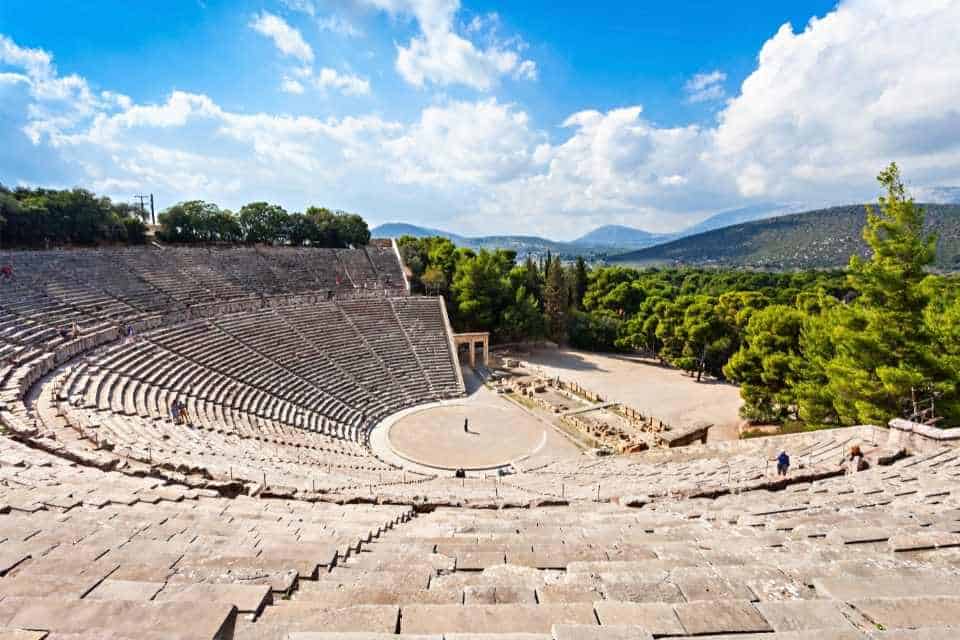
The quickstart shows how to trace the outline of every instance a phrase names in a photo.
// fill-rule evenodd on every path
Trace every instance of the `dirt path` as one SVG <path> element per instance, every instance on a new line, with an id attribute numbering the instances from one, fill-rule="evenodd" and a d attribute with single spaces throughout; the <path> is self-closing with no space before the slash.
<path id="1" fill-rule="evenodd" d="M 683 425 L 702 420 L 715 424 L 709 439 L 713 441 L 737 439 L 737 426 L 741 420 L 738 413 L 742 403 L 737 386 L 715 381 L 698 382 L 678 370 L 664 367 L 636 358 L 611 354 L 601 354 L 562 349 L 546 349 L 533 352 L 521 358 L 545 376 L 573 380 L 610 400 L 622 402 L 673 425 Z"/>

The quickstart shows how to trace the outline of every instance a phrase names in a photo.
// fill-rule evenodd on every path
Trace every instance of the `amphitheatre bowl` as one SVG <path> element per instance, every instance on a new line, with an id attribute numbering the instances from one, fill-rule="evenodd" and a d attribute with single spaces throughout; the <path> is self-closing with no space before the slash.
<path id="1" fill-rule="evenodd" d="M 534 418 L 501 402 L 452 401 L 419 407 L 401 413 L 384 425 L 391 450 L 398 457 L 421 466 L 447 470 L 463 469 L 469 471 L 493 469 L 521 461 L 539 451 L 546 442 L 545 425 Z M 468 421 L 469 432 L 464 431 L 464 419 Z"/>

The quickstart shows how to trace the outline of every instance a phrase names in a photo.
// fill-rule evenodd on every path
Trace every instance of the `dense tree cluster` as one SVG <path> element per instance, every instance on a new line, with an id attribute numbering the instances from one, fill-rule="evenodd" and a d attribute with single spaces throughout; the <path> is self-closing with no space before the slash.
<path id="1" fill-rule="evenodd" d="M 367 224 L 360 215 L 311 206 L 303 213 L 289 213 L 279 205 L 262 202 L 254 202 L 245 205 L 235 214 L 212 203 L 197 200 L 178 203 L 164 211 L 159 217 L 160 228 L 158 238 L 166 242 L 181 243 L 238 242 L 276 244 L 297 246 L 332 247 L 361 246 L 369 242 L 370 232 Z"/>
<path id="2" fill-rule="evenodd" d="M 934 259 L 936 239 L 925 232 L 923 211 L 906 196 L 895 164 L 878 177 L 887 191 L 877 212 L 870 211 L 863 234 L 871 257 L 853 256 L 846 271 L 771 272 L 691 269 L 634 269 L 617 266 L 588 269 L 582 260 L 564 266 L 556 257 L 516 264 L 513 252 L 458 249 L 446 238 L 401 238 L 400 249 L 418 291 L 446 296 L 454 325 L 460 330 L 489 330 L 498 340 L 550 339 L 588 350 L 640 353 L 689 372 L 699 380 L 707 376 L 740 384 L 744 418 L 758 422 L 793 420 L 832 424 L 883 423 L 898 415 L 924 420 L 940 415 L 947 424 L 960 424 L 960 278 L 927 272 Z"/>
<path id="3" fill-rule="evenodd" d="M 146 227 L 133 206 L 125 203 L 115 203 L 105 197 L 99 197 L 84 189 L 58 190 L 20 187 L 10 190 L 0 186 L 0 240 L 4 245 L 22 247 L 39 247 L 68 244 L 90 245 L 102 242 L 128 242 L 134 244 L 146 242 Z"/>
<path id="4" fill-rule="evenodd" d="M 459 330 L 489 331 L 500 341 L 549 339 L 566 342 L 569 318 L 581 306 L 587 280 L 587 268 L 582 258 L 572 265 L 563 265 L 557 257 L 550 256 L 538 261 L 531 258 L 517 265 L 515 252 L 506 250 L 487 251 L 458 248 L 448 239 L 439 237 L 419 238 L 404 236 L 398 242 L 402 257 L 412 273 L 412 286 L 416 292 L 445 296 L 453 325 Z"/>
<path id="5" fill-rule="evenodd" d="M 158 240 L 177 243 L 242 242 L 324 247 L 362 246 L 369 243 L 370 232 L 366 221 L 359 215 L 310 206 L 304 213 L 289 213 L 279 206 L 263 202 L 248 203 L 235 213 L 211 203 L 196 200 L 177 203 L 159 214 Z M 102 243 L 146 243 L 147 228 L 137 208 L 127 203 L 117 203 L 82 189 L 64 190 L 18 188 L 10 190 L 0 185 L 0 244 L 18 247 L 40 247 L 64 245 L 92 245 Z"/>

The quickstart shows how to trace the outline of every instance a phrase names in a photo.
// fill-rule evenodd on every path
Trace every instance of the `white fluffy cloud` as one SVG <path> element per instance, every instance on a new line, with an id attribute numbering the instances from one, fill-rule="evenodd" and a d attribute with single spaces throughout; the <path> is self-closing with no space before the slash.
<path id="1" fill-rule="evenodd" d="M 386 148 L 394 159 L 391 163 L 391 174 L 396 181 L 403 184 L 416 183 L 440 187 L 481 186 L 508 182 L 532 173 L 540 163 L 536 157 L 537 147 L 545 142 L 544 135 L 531 130 L 528 115 L 512 105 L 499 104 L 494 98 L 475 102 L 453 102 L 446 105 L 429 107 L 422 112 L 419 122 L 408 127 L 404 135 L 387 143 Z"/>
<path id="2" fill-rule="evenodd" d="M 281 82 L 281 90 L 286 93 L 299 95 L 304 93 L 305 89 L 302 83 L 294 78 L 284 77 Z"/>
<path id="3" fill-rule="evenodd" d="M 849 0 L 821 19 L 813 19 L 801 33 L 785 24 L 760 50 L 757 69 L 743 83 L 740 92 L 723 111 L 708 160 L 719 169 L 730 170 L 743 196 L 814 197 L 830 201 L 868 196 L 876 190 L 873 176 L 890 160 L 898 160 L 909 179 L 919 184 L 934 181 L 960 182 L 960 51 L 955 38 L 960 19 L 960 3 L 950 0 Z"/>
<path id="4" fill-rule="evenodd" d="M 727 78 L 726 74 L 718 70 L 711 71 L 713 72 L 695 74 L 691 79 L 687 81 L 684 88 L 688 95 L 688 101 L 695 103 L 719 100 L 723 99 L 726 94 L 723 84 Z"/>
<path id="5" fill-rule="evenodd" d="M 286 56 L 293 57 L 307 63 L 313 62 L 314 52 L 298 30 L 276 15 L 263 11 L 252 19 L 250 27 L 259 33 L 271 39 L 278 50 Z"/>
<path id="6" fill-rule="evenodd" d="M 319 29 L 347 37 L 358 37 L 363 34 L 354 24 L 342 16 L 334 13 L 323 15 L 312 0 L 282 0 L 283 4 L 290 10 L 304 14 L 312 18 Z"/>
<path id="7" fill-rule="evenodd" d="M 322 89 L 330 89 L 338 91 L 346 95 L 366 95 L 370 94 L 370 84 L 368 80 L 352 74 L 339 72 L 334 69 L 324 67 L 320 72 L 315 79 L 316 85 Z"/>
<path id="8" fill-rule="evenodd" d="M 365 0 L 366 3 L 395 15 L 400 14 L 413 16 L 421 32 L 406 45 L 397 45 L 396 71 L 410 84 L 422 88 L 427 82 L 439 85 L 461 84 L 480 90 L 487 90 L 494 86 L 500 77 L 511 74 L 519 78 L 532 79 L 536 77 L 536 66 L 534 61 L 522 59 L 515 42 L 501 42 L 495 37 L 485 46 L 480 46 L 455 31 L 455 17 L 460 7 L 459 0 Z M 473 20 L 464 31 L 473 36 L 483 28 L 483 20 Z"/>
<path id="9" fill-rule="evenodd" d="M 533 232 L 569 238 L 596 224 L 619 222 L 668 231 L 721 209 L 772 200 L 823 204 L 872 199 L 876 193 L 875 175 L 887 162 L 897 159 L 913 186 L 960 185 L 960 56 L 952 28 L 960 22 L 960 3 L 946 0 L 850 0 L 798 31 L 785 24 L 761 49 L 756 68 L 721 108 L 713 124 L 662 127 L 646 117 L 641 106 L 580 111 L 567 117 L 560 128 L 537 126 L 523 107 L 503 99 L 456 100 L 441 97 L 404 122 L 377 115 L 331 118 L 232 112 L 205 95 L 175 91 L 159 104 L 141 104 L 113 91 L 93 91 L 82 77 L 59 74 L 48 52 L 25 48 L 0 35 L 0 99 L 7 105 L 23 105 L 15 125 L 0 121 L 0 139 L 19 137 L 38 153 L 75 168 L 79 183 L 124 194 L 144 188 L 163 192 L 167 201 L 196 196 L 236 206 L 250 199 L 270 198 L 293 208 L 317 199 L 362 211 L 374 220 L 403 219 L 466 231 Z M 399 50 L 408 52 L 411 75 L 425 83 L 463 83 L 489 87 L 504 73 L 519 74 L 524 62 L 486 67 L 474 59 L 489 52 L 453 32 L 457 4 L 446 0 L 366 0 L 387 11 L 415 15 L 421 34 Z M 365 80 L 331 68 L 314 74 L 312 65 L 301 64 L 284 78 L 288 92 L 323 84 L 328 90 L 363 93 Z M 449 45 L 471 53 L 429 64 L 428 33 L 446 33 L 466 44 Z M 690 82 L 688 98 L 723 83 L 717 71 Z M 461 29 L 473 38 L 493 22 L 486 18 Z M 17 180 L 18 167 L 2 167 L 6 180 Z"/>

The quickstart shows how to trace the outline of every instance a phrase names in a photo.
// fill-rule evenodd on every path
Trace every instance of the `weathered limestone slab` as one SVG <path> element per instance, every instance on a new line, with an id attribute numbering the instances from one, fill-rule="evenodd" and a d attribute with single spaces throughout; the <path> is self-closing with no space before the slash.
<path id="1" fill-rule="evenodd" d="M 843 544 L 861 544 L 887 541 L 893 533 L 890 529 L 875 527 L 868 528 L 846 529 L 832 530 L 827 536 L 827 541 Z"/>
<path id="2" fill-rule="evenodd" d="M 862 632 L 852 629 L 821 629 L 823 630 L 809 631 L 787 632 L 773 634 L 765 633 L 758 633 L 718 635 L 712 635 L 705 637 L 711 640 L 875 640 Z M 704 636 L 684 636 L 669 639 L 672 640 L 705 640 Z M 876 640 L 888 640 L 888 633 L 877 637 Z M 917 640 L 912 638 L 909 640 Z"/>
<path id="3" fill-rule="evenodd" d="M 155 595 L 164 587 L 164 583 L 121 580 L 109 578 L 102 582 L 91 592 L 86 597 L 87 599 L 98 600 L 125 600 L 146 602 L 152 600 Z"/>
<path id="4" fill-rule="evenodd" d="M 465 634 L 457 633 L 443 635 L 444 640 L 553 640 L 552 636 L 548 634 L 524 633 L 490 634 L 480 633 L 482 634 L 468 633 Z M 396 636 L 402 638 L 405 636 Z"/>
<path id="5" fill-rule="evenodd" d="M 161 566 L 138 564 L 125 564 L 109 575 L 112 579 L 147 582 L 165 582 L 175 573 L 175 569 L 168 568 Z"/>
<path id="6" fill-rule="evenodd" d="M 756 600 L 755 596 L 746 584 L 736 580 L 693 575 L 685 576 L 680 575 L 672 580 L 679 587 L 687 601 L 720 600 L 738 599 L 745 600 Z"/>
<path id="7" fill-rule="evenodd" d="M 644 628 L 633 626 L 607 626 L 585 625 L 553 625 L 553 639 L 558 640 L 653 640 L 653 636 Z"/>
<path id="8" fill-rule="evenodd" d="M 15 630 L 0 630 L 0 640 L 43 640 L 47 637 L 47 633 L 43 631 Z"/>
<path id="9" fill-rule="evenodd" d="M 505 604 L 464 606 L 454 605 L 414 605 L 402 607 L 401 633 L 423 634 L 438 633 L 450 634 L 455 633 L 549 633 L 553 624 L 595 624 L 593 606 L 585 604 L 539 605 Z"/>
<path id="10" fill-rule="evenodd" d="M 0 595 L 7 597 L 45 597 L 50 596 L 67 599 L 79 599 L 95 588 L 100 581 L 99 577 L 67 575 L 60 576 L 21 574 L 0 580 Z"/>
<path id="11" fill-rule="evenodd" d="M 400 610 L 398 606 L 360 605 L 337 609 L 296 606 L 285 606 L 292 603 L 283 603 L 282 605 L 268 608 L 262 618 L 262 622 L 295 631 L 314 631 L 321 628 L 326 632 L 346 633 L 350 632 L 367 633 L 392 634 L 396 632 Z"/>
<path id="12" fill-rule="evenodd" d="M 850 602 L 854 607 L 874 623 L 889 629 L 946 626 L 960 625 L 960 597 L 913 597 L 911 598 L 869 598 Z"/>
<path id="13" fill-rule="evenodd" d="M 657 559 L 656 553 L 648 546 L 636 544 L 620 544 L 615 547 L 608 549 L 608 556 L 610 560 L 633 561 L 652 559 Z"/>
<path id="14" fill-rule="evenodd" d="M 351 584 L 343 585 L 332 582 L 320 581 L 314 584 L 301 581 L 297 595 L 297 602 L 321 605 L 331 608 L 339 608 L 358 605 L 441 604 L 461 604 L 463 597 L 462 589 L 456 587 L 441 587 L 426 589 L 410 586 L 392 587 L 388 585 L 367 584 L 359 585 Z"/>
<path id="15" fill-rule="evenodd" d="M 686 601 L 678 586 L 669 582 L 645 582 L 623 581 L 610 581 L 601 577 L 601 588 L 606 599 L 623 602 L 650 603 L 680 603 Z"/>
<path id="16" fill-rule="evenodd" d="M 802 631 L 818 629 L 842 629 L 849 624 L 836 602 L 822 600 L 797 600 L 781 602 L 761 602 L 756 604 L 756 608 L 777 632 L 790 631 Z"/>
<path id="17" fill-rule="evenodd" d="M 676 613 L 686 633 L 692 635 L 732 633 L 756 633 L 773 631 L 772 627 L 749 601 L 705 601 L 678 605 L 675 607 Z"/>
<path id="18" fill-rule="evenodd" d="M 16 612 L 7 627 L 65 633 L 85 633 L 101 631 L 120 637 L 138 637 L 145 630 L 175 640 L 210 640 L 220 637 L 231 637 L 237 611 L 233 607 L 204 603 L 143 603 L 127 601 L 66 600 L 48 598 L 10 598 L 3 601 L 4 606 L 16 606 Z"/>
<path id="19" fill-rule="evenodd" d="M 286 640 L 444 640 L 443 635 L 423 635 L 391 634 L 356 632 L 292 632 L 286 635 Z"/>
<path id="20" fill-rule="evenodd" d="M 939 575 L 922 576 L 900 575 L 872 576 L 868 579 L 855 576 L 817 578 L 812 582 L 819 596 L 845 601 L 876 598 L 905 598 L 923 594 L 927 596 L 952 596 L 960 593 L 960 577 Z"/>
<path id="21" fill-rule="evenodd" d="M 883 633 L 882 640 L 956 640 L 958 632 L 957 628 L 941 627 L 912 630 L 894 630 Z"/>
<path id="22" fill-rule="evenodd" d="M 538 602 L 543 604 L 566 603 L 592 603 L 603 599 L 603 595 L 598 589 L 587 584 L 564 584 L 560 584 L 544 585 L 536 589 L 536 593 Z"/>
<path id="23" fill-rule="evenodd" d="M 493 566 L 505 564 L 505 553 L 501 551 L 458 551 L 456 554 L 456 567 L 458 571 L 476 571 L 485 569 Z"/>
<path id="24" fill-rule="evenodd" d="M 9 571 L 24 561 L 31 557 L 31 550 L 18 544 L 10 543 L 5 543 L 0 546 L 0 576 L 4 575 Z"/>
<path id="25" fill-rule="evenodd" d="M 686 632 L 672 605 L 660 603 L 646 603 L 642 604 L 614 602 L 597 602 L 595 606 L 596 614 L 602 626 L 637 626 L 656 636 L 667 635 L 680 635 Z"/>
<path id="26" fill-rule="evenodd" d="M 890 548 L 895 552 L 917 551 L 956 547 L 960 547 L 960 534 L 941 531 L 931 531 L 893 536 L 889 541 Z"/>
<path id="27" fill-rule="evenodd" d="M 535 590 L 529 587 L 505 585 L 488 585 L 482 586 L 474 585 L 465 587 L 463 594 L 463 604 L 468 605 L 485 604 L 489 605 L 498 604 L 537 604 Z"/>
<path id="28" fill-rule="evenodd" d="M 271 601 L 271 588 L 266 585 L 220 584 L 196 584 L 186 583 L 180 584 L 172 583 L 166 585 L 162 591 L 155 596 L 155 601 L 192 602 L 207 602 L 234 605 L 240 613 L 259 613 L 265 605 Z"/>

